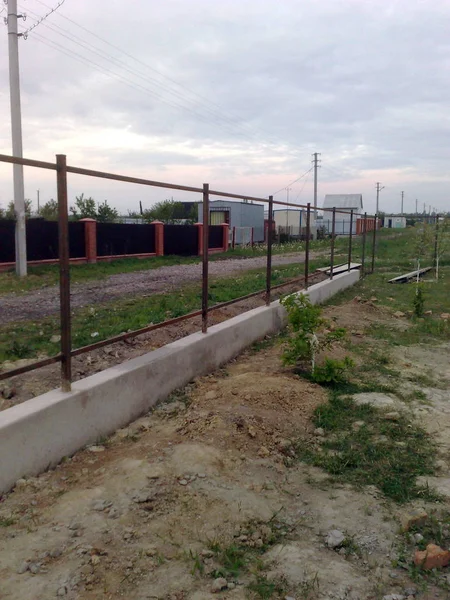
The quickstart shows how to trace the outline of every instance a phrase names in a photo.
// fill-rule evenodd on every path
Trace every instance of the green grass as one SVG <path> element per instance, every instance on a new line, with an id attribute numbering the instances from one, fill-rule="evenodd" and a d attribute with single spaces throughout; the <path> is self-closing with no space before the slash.
<path id="1" fill-rule="evenodd" d="M 416 484 L 416 477 L 433 474 L 436 449 L 434 442 L 424 430 L 403 415 L 396 421 L 383 419 L 383 412 L 369 405 L 358 405 L 350 398 L 335 390 L 330 393 L 329 402 L 317 408 L 314 415 L 314 424 L 332 435 L 325 438 L 322 444 L 322 452 L 318 452 L 304 444 L 300 444 L 298 450 L 301 459 L 327 471 L 336 481 L 350 483 L 356 486 L 375 485 L 389 498 L 400 503 L 406 502 L 416 498 L 437 499 L 431 491 Z M 355 430 L 351 425 L 357 421 L 363 421 L 364 425 Z"/>
<path id="2" fill-rule="evenodd" d="M 144 327 L 151 323 L 156 324 L 168 319 L 178 317 L 201 308 L 201 282 L 197 284 L 185 286 L 175 292 L 128 298 L 102 305 L 74 310 L 72 320 L 72 346 L 76 348 L 117 335 L 123 332 Z M 59 351 L 59 344 L 50 342 L 52 336 L 59 333 L 59 321 L 57 317 L 51 317 L 36 321 L 17 322 L 0 326 L 0 362 L 54 354 Z M 211 306 L 221 302 L 232 300 L 241 296 L 265 289 L 265 268 L 247 271 L 239 277 L 216 278 L 210 282 L 209 302 Z M 272 271 L 272 284 L 276 285 L 303 274 L 304 265 L 294 264 L 279 266 Z M 314 261 L 311 265 L 312 270 L 324 262 Z"/>
<path id="3" fill-rule="evenodd" d="M 151 257 L 142 259 L 132 258 L 127 258 L 93 264 L 70 265 L 71 283 L 79 283 L 101 280 L 115 274 L 157 269 L 164 266 L 200 263 L 202 259 L 198 256 L 191 256 L 187 257 L 171 255 L 160 257 Z M 12 271 L 0 274 L 0 295 L 10 293 L 21 294 L 32 290 L 59 284 L 59 265 L 47 265 L 45 266 L 29 267 L 26 279 L 19 277 Z M 266 256 L 267 246 L 262 243 L 253 247 L 238 247 L 227 252 L 212 254 L 209 258 L 210 262 L 239 258 L 247 258 Z M 298 252 L 303 253 L 305 249 L 304 243 L 293 242 L 284 244 L 274 244 L 272 249 L 273 255 Z M 311 243 L 310 247 L 312 251 L 326 250 L 330 244 L 330 240 L 319 240 Z"/>

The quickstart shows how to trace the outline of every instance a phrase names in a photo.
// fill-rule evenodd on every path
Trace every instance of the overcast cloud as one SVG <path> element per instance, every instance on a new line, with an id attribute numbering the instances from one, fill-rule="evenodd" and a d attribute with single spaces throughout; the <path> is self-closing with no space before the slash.
<path id="1" fill-rule="evenodd" d="M 209 181 L 211 187 L 266 197 L 310 169 L 311 152 L 322 152 L 322 168 L 319 174 L 319 205 L 325 193 L 362 192 L 368 212 L 375 209 L 375 181 L 382 182 L 381 209 L 399 211 L 401 190 L 405 190 L 405 208 L 414 210 L 416 198 L 441 210 L 449 210 L 450 68 L 450 0 L 216 0 L 66 0 L 62 7 L 20 42 L 24 156 L 53 161 L 55 153 L 66 153 L 70 164 L 197 186 Z M 137 208 L 139 199 L 146 206 L 168 196 L 167 191 L 70 176 L 70 199 L 82 191 L 100 201 L 106 198 L 124 213 Z M 11 154 L 9 107 L 7 38 L 5 27 L 0 39 L 0 153 Z M 34 199 L 39 188 L 42 202 L 56 195 L 53 174 L 25 169 L 26 196 Z M 29 14 L 21 29 L 29 28 L 56 0 L 19 0 L 20 10 Z M 0 206 L 12 199 L 12 167 L 0 164 Z M 312 174 L 292 186 L 291 200 L 312 201 Z M 175 199 L 188 199 L 187 195 L 174 194 Z"/>

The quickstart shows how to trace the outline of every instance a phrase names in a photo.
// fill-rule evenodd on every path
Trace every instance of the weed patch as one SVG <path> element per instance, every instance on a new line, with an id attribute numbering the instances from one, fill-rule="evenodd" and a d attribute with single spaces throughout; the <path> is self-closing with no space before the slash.
<path id="1" fill-rule="evenodd" d="M 433 474 L 434 470 L 435 445 L 425 431 L 402 416 L 396 421 L 385 420 L 383 412 L 369 405 L 358 405 L 350 398 L 334 390 L 328 403 L 317 408 L 314 415 L 314 424 L 324 429 L 330 435 L 323 440 L 320 452 L 303 444 L 297 449 L 301 459 L 322 468 L 333 476 L 335 480 L 360 486 L 365 485 L 375 485 L 388 497 L 400 503 L 406 502 L 414 498 L 439 499 L 432 490 L 416 485 L 417 476 Z"/>

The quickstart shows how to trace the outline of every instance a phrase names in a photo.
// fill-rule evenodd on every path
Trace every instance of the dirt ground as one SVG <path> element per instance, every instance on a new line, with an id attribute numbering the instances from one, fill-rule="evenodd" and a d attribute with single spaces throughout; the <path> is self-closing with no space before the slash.
<path id="1" fill-rule="evenodd" d="M 201 281 L 202 267 L 200 263 L 192 264 L 167 266 L 154 269 L 112 275 L 102 280 L 71 285 L 71 309 L 85 306 L 109 302 L 120 298 L 146 294 L 159 293 L 172 291 L 185 284 Z M 10 294 L 0 295 L 0 312 L 3 323 L 25 320 L 40 319 L 59 312 L 59 286 L 51 286 L 23 294 Z M 266 256 L 261 257 L 213 261 L 209 263 L 209 273 L 211 277 L 218 276 L 223 277 L 241 273 L 247 270 L 264 267 L 266 263 Z M 273 266 L 304 262 L 304 253 L 274 255 L 272 261 Z M 322 253 L 310 253 L 310 260 L 315 258 Z"/>
<path id="2" fill-rule="evenodd" d="M 4 600 L 39 600 L 64 597 L 69 600 L 126 599 L 195 600 L 266 598 L 281 596 L 249 596 L 248 584 L 263 573 L 266 582 L 283 582 L 283 597 L 300 599 L 342 600 L 426 598 L 447 598 L 444 592 L 431 588 L 422 593 L 408 578 L 408 572 L 393 568 L 399 531 L 398 516 L 408 509 L 389 502 L 372 486 L 358 491 L 347 485 L 331 484 L 324 472 L 293 460 L 293 444 L 298 438 L 317 444 L 311 417 L 315 408 L 327 400 L 325 389 L 300 378 L 281 365 L 279 344 L 259 350 L 246 352 L 219 371 L 199 379 L 151 413 L 95 446 L 78 452 L 49 473 L 18 482 L 13 492 L 3 497 L 0 506 L 0 596 Z M 227 577 L 224 590 L 213 592 L 216 581 L 211 575 L 218 567 L 218 550 L 237 542 L 252 549 L 264 546 L 256 573 L 246 571 Z M 403 408 L 413 411 L 439 436 L 443 458 L 450 456 L 450 415 L 443 399 L 433 387 L 426 403 L 410 403 Z M 399 358 L 403 369 L 431 374 L 450 384 L 447 347 L 408 347 Z M 359 340 L 359 330 L 372 321 L 390 318 L 375 307 L 352 303 L 326 310 L 341 325 L 351 322 L 353 341 Z M 330 531 L 338 529 L 362 550 L 360 554 L 329 548 L 324 541 Z M 450 481 L 447 461 L 438 482 Z"/>
<path id="3" fill-rule="evenodd" d="M 95 351 L 75 357 L 72 362 L 73 382 L 83 378 L 146 353 L 181 338 L 201 330 L 201 318 L 193 318 L 174 325 L 168 326 L 123 342 L 117 343 Z M 56 364 L 24 374 L 0 383 L 0 410 L 4 410 L 22 402 L 30 399 L 60 386 L 60 366 Z M 230 306 L 210 312 L 209 317 L 210 325 L 217 324 L 235 316 L 264 304 L 264 300 L 262 296 L 242 301 Z M 0 370 L 6 371 L 35 361 L 37 359 L 22 359 L 15 361 L 6 361 L 0 366 Z M 272 293 L 273 300 L 282 295 L 299 289 L 298 284 L 290 284 Z M 310 279 L 311 285 L 325 278 L 323 274 L 313 274 Z"/>

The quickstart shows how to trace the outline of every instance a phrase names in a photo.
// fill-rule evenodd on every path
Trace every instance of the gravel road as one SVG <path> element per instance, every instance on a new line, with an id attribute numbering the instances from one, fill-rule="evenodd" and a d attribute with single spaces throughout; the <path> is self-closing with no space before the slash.
<path id="1" fill-rule="evenodd" d="M 71 303 L 72 309 L 94 304 L 105 303 L 124 297 L 129 296 L 170 291 L 179 287 L 184 284 L 201 280 L 202 267 L 201 263 L 193 264 L 168 266 L 155 269 L 112 275 L 105 279 L 71 285 Z M 0 323 L 6 323 L 15 321 L 40 319 L 53 314 L 59 311 L 59 286 L 52 286 L 20 295 L 12 294 L 0 296 Z M 264 267 L 266 263 L 266 256 L 252 258 L 215 261 L 209 263 L 209 276 L 228 276 L 241 273 L 248 270 Z M 296 253 L 292 254 L 274 256 L 272 264 L 276 266 L 304 262 L 304 256 Z M 311 253 L 310 257 L 314 258 L 321 253 Z"/>

